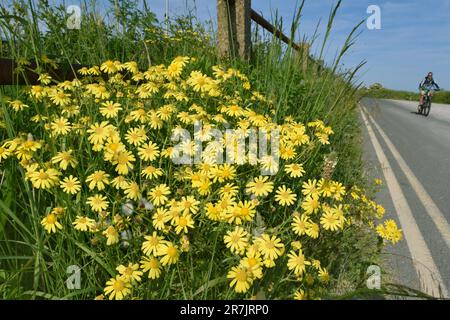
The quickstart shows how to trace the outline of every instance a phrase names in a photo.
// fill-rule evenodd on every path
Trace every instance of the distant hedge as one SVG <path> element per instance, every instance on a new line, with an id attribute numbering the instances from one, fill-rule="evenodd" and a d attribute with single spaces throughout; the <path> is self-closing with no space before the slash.
<path id="1" fill-rule="evenodd" d="M 396 90 L 385 88 L 378 84 L 376 84 L 368 88 L 364 87 L 360 89 L 360 96 L 380 99 L 394 99 L 401 100 L 414 101 L 418 100 L 419 96 L 419 92 L 412 92 Z M 436 103 L 450 104 L 450 91 L 440 91 L 435 93 L 433 100 Z"/>

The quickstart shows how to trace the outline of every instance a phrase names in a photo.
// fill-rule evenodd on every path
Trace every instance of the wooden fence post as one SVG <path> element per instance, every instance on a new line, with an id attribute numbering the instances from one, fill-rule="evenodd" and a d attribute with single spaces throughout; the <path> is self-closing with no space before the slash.
<path id="1" fill-rule="evenodd" d="M 235 0 L 236 22 L 236 29 L 237 33 L 236 37 L 237 41 L 237 48 L 239 56 L 241 59 L 245 60 L 249 59 L 250 55 L 251 45 L 251 19 L 250 15 L 251 7 L 251 0 Z"/>
<path id="2" fill-rule="evenodd" d="M 302 71 L 305 73 L 307 71 L 309 56 L 309 44 L 305 42 L 304 42 L 302 46 Z"/>
<path id="3" fill-rule="evenodd" d="M 221 57 L 234 57 L 239 56 L 240 58 L 245 60 L 249 58 L 251 45 L 251 19 L 250 15 L 251 7 L 251 0 L 217 0 L 218 39 L 218 55 Z"/>
<path id="4" fill-rule="evenodd" d="M 217 18 L 218 28 L 217 33 L 218 39 L 217 48 L 219 57 L 223 58 L 233 56 L 232 49 L 233 46 L 231 36 L 232 36 L 231 27 L 231 22 L 230 15 L 232 10 L 232 6 L 230 5 L 230 1 L 226 0 L 217 0 Z"/>

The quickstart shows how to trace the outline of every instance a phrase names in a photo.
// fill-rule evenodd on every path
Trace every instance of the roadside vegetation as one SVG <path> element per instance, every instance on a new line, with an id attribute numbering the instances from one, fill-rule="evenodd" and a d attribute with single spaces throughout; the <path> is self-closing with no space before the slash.
<path id="1" fill-rule="evenodd" d="M 396 90 L 385 88 L 380 84 L 375 84 L 367 88 L 365 87 L 360 89 L 359 94 L 363 97 L 373 98 L 378 99 L 390 99 L 412 101 L 419 101 L 419 93 L 406 91 Z M 450 91 L 439 91 L 434 94 L 433 98 L 433 102 L 438 103 L 446 104 L 450 104 Z"/>
<path id="2" fill-rule="evenodd" d="M 159 23 L 149 7 L 138 8 L 133 1 L 112 2 L 107 17 L 99 17 L 92 2 L 87 2 L 83 12 L 81 30 L 67 30 L 65 7 L 49 7 L 43 2 L 13 1 L 13 6 L 1 8 L 0 35 L 8 41 L 0 47 L 1 56 L 16 59 L 24 70 L 36 61 L 40 84 L 33 86 L 5 86 L 0 88 L 0 292 L 2 299 L 131 299 L 231 299 L 254 298 L 281 299 L 316 299 L 364 296 L 367 266 L 378 263 L 382 246 L 401 241 L 402 233 L 392 220 L 383 221 L 384 209 L 372 200 L 375 183 L 366 181 L 362 168 L 361 138 L 356 109 L 358 94 L 354 71 L 342 73 L 339 69 L 340 59 L 354 41 L 355 28 L 335 62 L 324 68 L 311 60 L 303 73 L 301 57 L 272 37 L 255 31 L 251 59 L 248 63 L 233 59 L 220 61 L 215 54 L 214 38 L 208 25 L 198 23 L 193 15 Z M 263 129 L 271 135 L 280 132 L 280 162 L 272 155 L 254 159 L 247 145 L 244 156 L 235 164 L 216 164 L 214 159 L 237 134 L 232 134 L 216 143 L 211 139 L 212 129 L 237 128 L 245 137 L 250 128 Z M 204 153 L 200 164 L 178 165 L 173 160 L 177 151 L 190 155 L 196 147 L 190 143 L 183 143 L 180 150 L 170 136 L 184 128 L 193 133 L 194 122 L 202 120 L 201 140 Z M 60 81 L 49 76 L 50 67 L 79 63 L 86 65 L 73 81 Z M 80 267 L 81 287 L 75 290 L 65 285 L 70 265 Z M 322 48 L 326 45 L 339 4 L 331 12 Z M 291 27 L 293 36 L 297 33 L 300 21 L 296 18 Z M 262 169 L 273 175 L 261 176 Z"/>

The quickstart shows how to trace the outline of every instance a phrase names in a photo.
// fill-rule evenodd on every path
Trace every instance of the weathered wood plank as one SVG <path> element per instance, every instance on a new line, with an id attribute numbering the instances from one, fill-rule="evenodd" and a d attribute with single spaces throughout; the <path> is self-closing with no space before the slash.
<path id="1" fill-rule="evenodd" d="M 292 46 L 292 47 L 300 52 L 301 48 L 297 43 L 291 42 L 290 38 L 284 34 L 281 30 L 275 28 L 270 22 L 265 19 L 255 11 L 256 10 L 251 9 L 251 19 L 261 26 L 262 27 L 274 35 L 285 43 Z"/>
<path id="2" fill-rule="evenodd" d="M 251 0 L 235 0 L 236 31 L 237 47 L 238 54 L 240 58 L 244 60 L 248 60 L 250 56 L 251 44 Z"/>
<path id="3" fill-rule="evenodd" d="M 217 32 L 218 36 L 218 55 L 223 58 L 236 57 L 246 60 L 249 58 L 251 46 L 251 19 L 250 15 L 251 11 L 251 0 L 217 0 L 217 14 L 218 28 Z"/>
<path id="4" fill-rule="evenodd" d="M 39 75 L 33 71 L 36 67 L 36 63 L 31 60 L 30 65 L 19 67 L 16 61 L 12 59 L 0 58 L 0 85 L 30 85 L 39 84 L 38 79 Z M 76 77 L 75 72 L 83 67 L 88 67 L 87 65 L 77 64 L 66 65 L 62 65 L 55 69 L 49 68 L 46 72 L 54 79 L 61 81 L 69 80 L 70 81 Z"/>
<path id="5" fill-rule="evenodd" d="M 269 32 L 273 34 L 282 41 L 286 44 L 289 45 L 299 53 L 301 53 L 302 69 L 304 71 L 306 71 L 310 57 L 309 56 L 309 51 L 310 47 L 308 43 L 298 44 L 294 42 L 280 30 L 275 28 L 270 22 L 265 19 L 255 11 L 252 8 L 250 12 L 251 19 Z"/>
<path id="6" fill-rule="evenodd" d="M 231 6 L 229 0 L 217 0 L 217 17 L 218 29 L 217 31 L 218 41 L 217 45 L 218 55 L 221 58 L 228 58 L 234 56 L 233 47 L 233 41 L 232 36 L 233 32 L 231 29 L 233 25 L 231 15 L 233 10 L 233 6 Z"/>

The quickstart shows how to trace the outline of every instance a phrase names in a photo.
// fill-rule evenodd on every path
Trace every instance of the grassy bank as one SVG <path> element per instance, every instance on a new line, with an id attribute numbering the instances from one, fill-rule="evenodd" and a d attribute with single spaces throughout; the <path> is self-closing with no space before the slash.
<path id="1" fill-rule="evenodd" d="M 0 291 L 4 298 L 68 298 L 72 299 L 115 298 L 161 299 L 301 298 L 316 299 L 346 295 L 363 286 L 367 267 L 377 262 L 382 237 L 388 242 L 397 242 L 402 236 L 392 221 L 382 224 L 384 209 L 370 199 L 370 191 L 362 172 L 360 135 L 356 112 L 357 91 L 353 83 L 354 72 L 338 74 L 339 59 L 324 69 L 311 62 L 304 73 L 301 58 L 272 38 L 255 34 L 251 61 L 247 63 L 235 60 L 220 61 L 215 54 L 214 40 L 204 24 L 198 24 L 193 17 L 181 17 L 160 26 L 148 7 L 138 11 L 131 1 L 121 1 L 121 6 L 112 6 L 107 19 L 99 19 L 91 3 L 85 8 L 81 30 L 66 30 L 64 9 L 39 5 L 30 8 L 25 2 L 16 1 L 7 18 L 1 21 L 1 29 L 9 44 L 1 48 L 2 55 L 19 60 L 25 69 L 29 60 L 36 60 L 41 78 L 40 87 L 0 87 L 1 108 L 0 145 L 1 194 L 0 207 Z M 262 129 L 275 136 L 280 129 L 280 161 L 271 156 L 250 161 L 250 150 L 246 147 L 247 161 L 230 164 L 217 164 L 212 160 L 226 145 L 221 139 L 219 146 L 206 139 L 214 128 L 223 132 L 228 128 L 239 129 L 247 135 L 250 128 Z M 173 161 L 176 144 L 169 137 L 182 128 L 192 132 L 193 123 L 202 120 L 206 155 L 199 164 L 180 165 Z M 46 76 L 46 68 L 67 62 L 89 64 L 74 82 L 58 82 Z M 81 269 L 81 286 L 76 291 L 65 285 L 70 265 Z M 332 11 L 323 47 L 332 28 L 337 7 Z M 194 153 L 192 144 L 182 144 L 183 154 Z M 351 34 L 339 58 L 353 41 Z M 44 33 L 36 26 L 47 25 L 48 31 Z M 299 28 L 298 21 L 293 21 L 292 32 Z M 273 173 L 262 178 L 261 169 Z M 241 156 L 241 151 L 233 149 L 235 156 Z"/>
<path id="2" fill-rule="evenodd" d="M 397 90 L 388 89 L 381 86 L 373 86 L 368 88 L 363 88 L 359 91 L 361 96 L 366 97 L 378 99 L 391 99 L 411 101 L 418 101 L 419 97 L 419 92 L 413 92 Z M 434 103 L 450 104 L 450 91 L 440 91 L 435 93 L 433 99 Z"/>

